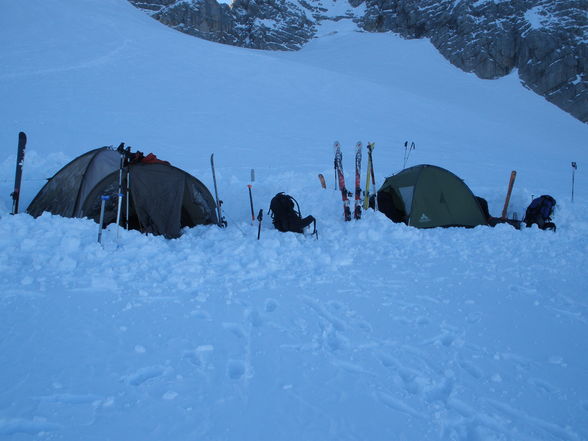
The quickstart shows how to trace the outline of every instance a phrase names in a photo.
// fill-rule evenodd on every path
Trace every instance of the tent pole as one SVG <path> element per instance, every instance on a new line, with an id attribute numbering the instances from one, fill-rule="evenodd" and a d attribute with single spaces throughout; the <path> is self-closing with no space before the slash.
<path id="1" fill-rule="evenodd" d="M 101 198 L 101 206 L 100 211 L 99 226 L 98 239 L 98 243 L 101 244 L 102 234 L 104 221 L 105 201 L 109 199 L 109 195 L 102 195 Z"/>

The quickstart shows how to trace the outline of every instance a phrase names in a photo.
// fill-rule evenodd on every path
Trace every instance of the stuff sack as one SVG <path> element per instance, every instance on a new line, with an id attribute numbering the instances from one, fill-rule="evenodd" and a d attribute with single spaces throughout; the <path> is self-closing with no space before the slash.
<path id="1" fill-rule="evenodd" d="M 288 232 L 303 233 L 304 229 L 312 223 L 314 224 L 314 230 L 312 234 L 316 234 L 316 221 L 314 217 L 310 215 L 302 218 L 297 201 L 292 197 L 282 192 L 275 195 L 270 202 L 270 213 L 274 227 L 281 232 Z"/>
<path id="2" fill-rule="evenodd" d="M 547 195 L 543 195 L 533 200 L 526 210 L 525 216 L 523 220 L 527 227 L 531 227 L 533 224 L 537 224 L 540 229 L 545 230 L 549 229 L 555 231 L 557 226 L 552 222 L 551 215 L 552 217 L 556 204 L 556 200 L 551 196 Z"/>

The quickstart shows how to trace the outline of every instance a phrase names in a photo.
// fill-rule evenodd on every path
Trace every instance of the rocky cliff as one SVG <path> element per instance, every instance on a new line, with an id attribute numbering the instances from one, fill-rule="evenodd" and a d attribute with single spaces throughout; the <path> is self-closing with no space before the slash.
<path id="1" fill-rule="evenodd" d="M 588 0 L 349 0 L 349 6 L 346 0 L 235 0 L 230 6 L 213 0 L 128 0 L 161 22 L 183 32 L 217 42 L 259 49 L 276 50 L 297 50 L 315 36 L 319 24 L 325 20 L 353 19 L 364 32 L 395 32 L 406 38 L 428 38 L 449 61 L 458 67 L 486 79 L 498 78 L 516 69 L 524 85 L 582 121 L 588 123 L 588 77 L 586 70 L 588 63 Z"/>

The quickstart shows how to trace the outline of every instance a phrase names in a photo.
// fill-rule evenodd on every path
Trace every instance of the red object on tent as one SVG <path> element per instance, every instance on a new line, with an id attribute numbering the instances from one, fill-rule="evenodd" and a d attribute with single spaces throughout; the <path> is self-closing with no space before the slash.
<path id="1" fill-rule="evenodd" d="M 158 163 L 162 164 L 171 165 L 168 161 L 161 160 L 156 157 L 153 153 L 149 153 L 148 155 L 141 159 L 141 163 L 155 164 Z"/>

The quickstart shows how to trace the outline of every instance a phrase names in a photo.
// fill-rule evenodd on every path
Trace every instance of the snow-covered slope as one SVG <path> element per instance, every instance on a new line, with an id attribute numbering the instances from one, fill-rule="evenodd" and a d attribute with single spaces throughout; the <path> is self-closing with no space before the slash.
<path id="1" fill-rule="evenodd" d="M 298 53 L 272 54 L 213 44 L 172 31 L 141 13 L 124 0 L 31 0 L 6 4 L 0 19 L 0 118 L 0 354 L 0 438 L 16 440 L 582 440 L 588 438 L 586 255 L 588 183 L 583 174 L 588 128 L 521 87 L 513 76 L 488 83 L 454 69 L 425 41 L 404 41 L 392 35 L 364 35 L 333 28 Z M 173 241 L 122 231 L 109 228 L 102 247 L 96 243 L 97 225 L 87 220 L 8 215 L 18 130 L 29 135 L 22 203 L 25 208 L 46 179 L 72 158 L 92 148 L 124 141 L 143 152 L 153 152 L 212 185 L 208 156 L 215 151 L 220 190 L 230 227 L 197 227 Z M 433 163 L 457 173 L 500 214 L 511 169 L 519 171 L 510 209 L 521 215 L 533 194 L 551 193 L 558 201 L 556 235 L 533 228 L 519 232 L 505 225 L 494 228 L 418 230 L 391 223 L 381 214 L 368 212 L 360 222 L 343 223 L 340 195 L 320 188 L 315 174 L 323 172 L 332 188 L 332 142 L 341 140 L 348 172 L 355 141 L 375 141 L 376 181 L 402 168 L 405 139 L 417 143 L 408 164 Z M 304 213 L 318 217 L 319 239 L 275 232 L 266 220 L 260 242 L 249 219 L 247 188 L 251 167 L 257 171 L 253 189 L 256 208 L 267 208 L 272 195 L 283 190 L 297 198 Z M 571 161 L 577 161 L 575 203 L 571 204 Z M 397 56 L 381 60 L 382 49 Z"/>

